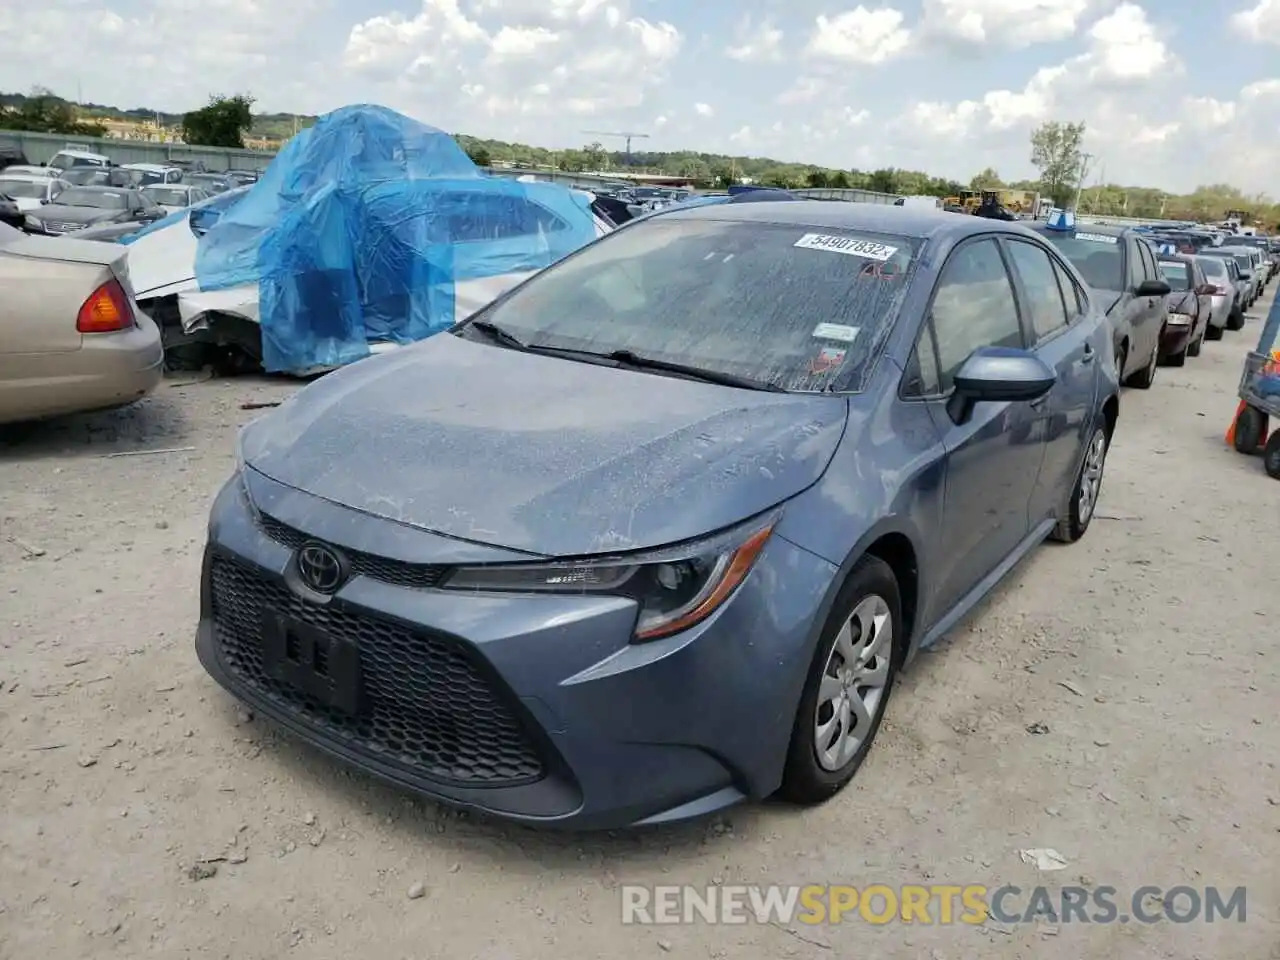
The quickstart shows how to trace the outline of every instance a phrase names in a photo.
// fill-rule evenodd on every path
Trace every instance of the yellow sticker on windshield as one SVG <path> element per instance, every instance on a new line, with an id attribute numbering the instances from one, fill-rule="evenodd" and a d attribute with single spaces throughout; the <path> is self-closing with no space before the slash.
<path id="1" fill-rule="evenodd" d="M 898 248 L 880 243 L 846 236 L 826 235 L 808 232 L 792 245 L 797 248 L 823 250 L 880 261 L 887 261 L 897 252 Z"/>

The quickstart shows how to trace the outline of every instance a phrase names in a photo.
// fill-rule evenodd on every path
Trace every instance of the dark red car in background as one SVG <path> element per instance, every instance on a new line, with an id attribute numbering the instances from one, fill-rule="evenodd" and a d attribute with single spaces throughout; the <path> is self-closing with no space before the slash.
<path id="1" fill-rule="evenodd" d="M 1172 366 L 1182 366 L 1188 356 L 1198 356 L 1205 337 L 1213 307 L 1212 299 L 1213 285 L 1209 283 L 1194 255 L 1180 254 L 1160 254 L 1158 261 L 1159 269 L 1172 288 L 1168 298 L 1168 318 L 1161 334 L 1159 352 L 1161 360 Z"/>

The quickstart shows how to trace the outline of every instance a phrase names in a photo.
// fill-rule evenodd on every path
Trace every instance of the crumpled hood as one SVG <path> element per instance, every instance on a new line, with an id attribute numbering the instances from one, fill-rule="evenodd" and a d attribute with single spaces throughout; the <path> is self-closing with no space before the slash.
<path id="1" fill-rule="evenodd" d="M 442 333 L 422 343 L 345 367 L 310 385 L 279 408 L 245 429 L 241 443 L 245 462 L 271 479 L 352 508 L 441 534 L 546 556 L 571 556 L 654 547 L 704 535 L 762 511 L 814 484 L 826 468 L 845 428 L 847 404 L 843 397 L 763 393 L 523 353 Z"/>

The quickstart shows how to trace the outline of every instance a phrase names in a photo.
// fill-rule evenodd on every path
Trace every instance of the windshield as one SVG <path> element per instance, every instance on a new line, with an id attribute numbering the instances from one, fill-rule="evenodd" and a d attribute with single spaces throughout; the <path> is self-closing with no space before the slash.
<path id="1" fill-rule="evenodd" d="M 0 193 L 15 199 L 45 199 L 48 183 L 0 179 Z"/>
<path id="2" fill-rule="evenodd" d="M 187 191 L 173 187 L 146 187 L 143 193 L 158 204 L 172 206 L 186 206 L 189 202 L 189 195 Z"/>
<path id="3" fill-rule="evenodd" d="M 623 349 L 641 356 L 765 382 L 794 391 L 860 390 L 870 367 L 896 317 L 912 277 L 920 240 L 856 231 L 825 234 L 800 226 L 659 218 L 621 229 L 533 278 L 507 298 L 476 315 L 530 344 L 606 353 Z"/>
<path id="4" fill-rule="evenodd" d="M 65 206 L 95 208 L 104 209 L 126 209 L 128 205 L 126 194 L 116 191 L 88 188 L 71 188 L 60 194 L 57 199 L 57 204 Z"/>
<path id="5" fill-rule="evenodd" d="M 1181 262 L 1177 262 L 1161 260 L 1159 266 L 1161 272 L 1175 291 L 1186 291 L 1191 289 L 1187 265 Z"/>
<path id="6" fill-rule="evenodd" d="M 1040 233 L 1055 245 L 1074 265 L 1090 286 L 1102 290 L 1123 290 L 1125 286 L 1123 248 L 1117 236 L 1090 233 L 1083 231 L 1072 234 L 1060 231 L 1045 230 Z"/>
<path id="7" fill-rule="evenodd" d="M 79 156 L 63 153 L 57 153 L 49 163 L 49 166 L 64 169 L 83 166 L 94 166 L 98 167 L 105 166 L 102 162 L 94 158 Z"/>
<path id="8" fill-rule="evenodd" d="M 1207 276 L 1219 277 L 1225 275 L 1227 271 L 1225 264 L 1216 257 L 1201 257 L 1200 262 L 1201 268 Z"/>

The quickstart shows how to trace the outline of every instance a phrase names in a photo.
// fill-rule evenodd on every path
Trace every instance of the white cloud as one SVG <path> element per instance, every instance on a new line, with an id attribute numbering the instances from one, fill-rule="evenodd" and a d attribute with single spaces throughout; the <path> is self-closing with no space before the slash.
<path id="1" fill-rule="evenodd" d="M 745 62 L 759 62 L 776 61 L 782 58 L 781 47 L 784 36 L 783 31 L 779 29 L 768 19 L 755 23 L 750 15 L 743 18 L 735 32 L 736 38 L 734 43 L 725 49 L 725 54 L 732 59 Z"/>
<path id="2" fill-rule="evenodd" d="M 1280 44 L 1280 0 L 1258 0 L 1255 6 L 1247 10 L 1236 13 L 1231 18 L 1231 25 L 1242 37 L 1262 43 Z"/>
<path id="3" fill-rule="evenodd" d="M 1015 49 L 1064 40 L 1076 35 L 1085 16 L 1097 4 L 1097 0 L 924 0 L 923 32 L 931 39 L 946 45 L 965 47 L 999 47 Z"/>
<path id="4" fill-rule="evenodd" d="M 714 113 L 713 108 L 708 104 L 699 102 L 694 105 L 694 110 L 699 116 L 706 117 L 711 117 Z"/>
<path id="5" fill-rule="evenodd" d="M 904 25 L 905 17 L 901 11 L 888 7 L 867 8 L 860 5 L 853 9 L 830 17 L 818 15 L 806 52 L 811 56 L 849 63 L 878 64 L 896 58 L 908 48 L 912 36 Z"/>

